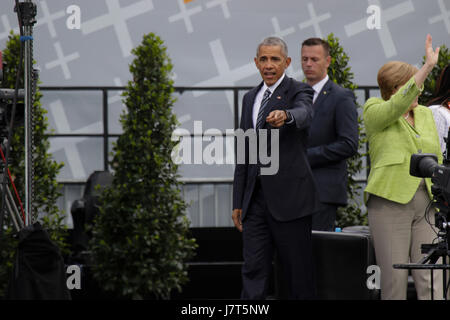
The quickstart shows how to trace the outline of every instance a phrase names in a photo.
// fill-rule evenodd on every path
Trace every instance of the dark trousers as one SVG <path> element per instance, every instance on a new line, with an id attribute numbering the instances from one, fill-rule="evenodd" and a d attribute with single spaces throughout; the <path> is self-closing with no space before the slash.
<path id="1" fill-rule="evenodd" d="M 242 268 L 242 299 L 264 299 L 268 296 L 269 282 L 271 278 L 273 255 L 275 249 L 283 271 L 284 281 L 288 285 L 288 299 L 313 299 L 315 295 L 315 287 L 313 277 L 313 268 L 311 228 L 311 215 L 287 222 L 279 222 L 274 219 L 268 210 L 260 184 L 257 183 L 249 209 L 243 221 L 243 246 L 244 264 Z"/>
<path id="2" fill-rule="evenodd" d="M 312 230 L 321 231 L 335 231 L 335 225 L 337 210 L 338 206 L 334 204 L 320 203 L 317 210 L 314 213 L 312 217 Z"/>

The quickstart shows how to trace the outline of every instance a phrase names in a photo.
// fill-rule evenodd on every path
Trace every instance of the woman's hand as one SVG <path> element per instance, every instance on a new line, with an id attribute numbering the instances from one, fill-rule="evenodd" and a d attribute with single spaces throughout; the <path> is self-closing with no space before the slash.
<path id="1" fill-rule="evenodd" d="M 425 61 L 425 65 L 428 65 L 432 69 L 436 64 L 438 60 L 440 47 L 437 47 L 434 52 L 432 46 L 432 38 L 430 34 L 428 34 L 426 39 L 425 48 L 425 56 L 426 60 Z"/>
<path id="2" fill-rule="evenodd" d="M 433 51 L 432 44 L 432 38 L 430 34 L 428 34 L 426 39 L 425 46 L 425 59 L 426 59 L 424 64 L 414 76 L 416 84 L 419 88 L 421 88 L 425 80 L 438 61 L 439 53 L 440 48 L 438 47 L 434 50 Z"/>

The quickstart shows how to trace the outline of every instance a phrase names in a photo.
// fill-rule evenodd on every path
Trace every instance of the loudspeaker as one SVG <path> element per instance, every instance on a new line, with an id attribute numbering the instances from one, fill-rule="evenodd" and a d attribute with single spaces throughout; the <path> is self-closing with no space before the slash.
<path id="1" fill-rule="evenodd" d="M 349 232 L 336 232 L 312 231 L 314 268 L 315 272 L 314 276 L 316 284 L 316 298 L 319 300 L 368 300 L 379 299 L 379 290 L 369 290 L 366 283 L 368 278 L 371 274 L 367 274 L 367 267 L 376 264 L 374 251 L 370 236 L 367 232 L 358 232 L 352 230 Z M 278 261 L 275 261 L 275 286 L 277 299 L 284 299 L 287 297 L 286 288 Z"/>
<path id="2" fill-rule="evenodd" d="M 371 265 L 376 265 L 374 249 L 369 234 L 365 233 L 325 232 L 313 231 L 313 241 L 314 259 L 316 274 L 317 298 L 325 300 L 361 300 L 378 299 L 379 295 L 379 290 L 370 290 L 367 286 L 367 279 L 371 274 L 367 274 L 367 268 Z"/>
<path id="3" fill-rule="evenodd" d="M 188 262 L 188 272 L 189 282 L 182 287 L 182 292 L 173 292 L 171 298 L 174 299 L 239 299 L 242 286 L 241 273 L 242 263 L 242 235 L 235 227 L 214 227 L 210 228 L 202 227 L 200 228 L 190 228 L 190 236 L 196 239 L 197 247 L 196 254 L 191 261 Z"/>

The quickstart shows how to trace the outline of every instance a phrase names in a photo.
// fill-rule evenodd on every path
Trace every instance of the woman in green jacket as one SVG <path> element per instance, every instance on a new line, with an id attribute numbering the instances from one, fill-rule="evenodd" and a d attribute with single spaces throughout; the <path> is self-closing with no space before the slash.
<path id="1" fill-rule="evenodd" d="M 431 179 L 416 178 L 409 174 L 410 158 L 413 153 L 432 153 L 437 155 L 440 163 L 442 158 L 437 131 L 431 110 L 418 104 L 418 97 L 423 89 L 424 81 L 437 62 L 439 51 L 439 47 L 433 52 L 431 35 L 427 35 L 426 44 L 426 61 L 420 70 L 406 63 L 397 61 L 388 62 L 379 70 L 377 79 L 382 98 L 370 98 L 364 105 L 363 116 L 368 139 L 371 168 L 365 193 L 369 218 L 369 224 L 374 243 L 376 258 L 381 270 L 381 299 L 406 299 L 408 271 L 404 269 L 394 269 L 392 264 L 416 263 L 423 257 L 420 244 L 431 243 L 436 236 L 434 228 L 434 211 L 430 209 L 429 216 L 425 220 L 425 212 L 431 198 Z M 431 299 L 430 270 L 412 270 L 418 299 Z M 442 272 L 434 271 L 434 298 L 442 298 Z M 426 221 L 431 221 L 431 225 Z"/>

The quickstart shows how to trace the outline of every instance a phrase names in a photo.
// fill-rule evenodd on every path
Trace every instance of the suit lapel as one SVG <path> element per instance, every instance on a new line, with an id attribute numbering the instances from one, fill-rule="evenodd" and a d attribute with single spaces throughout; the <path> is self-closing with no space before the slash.
<path id="1" fill-rule="evenodd" d="M 332 89 L 333 82 L 330 78 L 325 84 L 322 89 L 315 101 L 313 105 L 313 109 L 315 105 L 321 106 L 326 99 L 327 99 L 330 94 Z"/>

